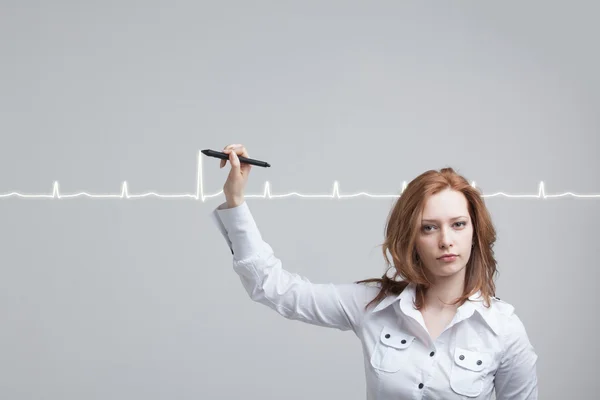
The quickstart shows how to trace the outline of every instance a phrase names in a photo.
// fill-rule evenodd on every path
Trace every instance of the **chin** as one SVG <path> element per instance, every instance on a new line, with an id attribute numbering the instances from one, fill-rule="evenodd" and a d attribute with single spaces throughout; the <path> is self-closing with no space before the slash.
<path id="1" fill-rule="evenodd" d="M 457 265 L 450 264 L 452 265 L 448 265 L 442 266 L 443 267 L 437 269 L 433 275 L 437 277 L 449 277 L 463 272 L 466 266 L 467 265 L 461 265 L 455 264 Z"/>

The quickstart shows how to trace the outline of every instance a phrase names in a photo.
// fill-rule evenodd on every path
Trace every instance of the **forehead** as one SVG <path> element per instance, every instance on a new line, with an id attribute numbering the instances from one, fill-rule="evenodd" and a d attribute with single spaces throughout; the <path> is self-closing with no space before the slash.
<path id="1" fill-rule="evenodd" d="M 465 216 L 469 216 L 468 209 L 468 203 L 466 197 L 460 192 L 448 189 L 446 189 L 431 196 L 426 200 L 422 214 L 422 219 L 447 219 L 456 217 L 461 215 Z"/>

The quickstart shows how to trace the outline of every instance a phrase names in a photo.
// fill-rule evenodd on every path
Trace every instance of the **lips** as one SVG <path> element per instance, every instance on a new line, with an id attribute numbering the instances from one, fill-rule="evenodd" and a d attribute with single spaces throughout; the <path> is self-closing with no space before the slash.
<path id="1" fill-rule="evenodd" d="M 457 256 L 456 254 L 447 254 L 443 256 L 438 259 L 446 259 L 453 258 Z"/>

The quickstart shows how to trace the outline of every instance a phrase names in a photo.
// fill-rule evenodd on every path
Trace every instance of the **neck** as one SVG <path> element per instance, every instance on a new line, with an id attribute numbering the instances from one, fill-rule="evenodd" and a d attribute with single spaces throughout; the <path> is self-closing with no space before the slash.
<path id="1" fill-rule="evenodd" d="M 458 273 L 452 276 L 446 277 L 429 278 L 433 283 L 425 293 L 424 304 L 425 308 L 434 311 L 455 311 L 459 305 L 448 304 L 462 296 L 464 288 L 464 273 Z"/>

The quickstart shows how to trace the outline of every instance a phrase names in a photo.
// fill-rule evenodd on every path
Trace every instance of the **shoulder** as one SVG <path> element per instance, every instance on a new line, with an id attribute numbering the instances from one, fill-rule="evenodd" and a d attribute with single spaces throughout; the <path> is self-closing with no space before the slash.
<path id="1" fill-rule="evenodd" d="M 381 289 L 379 285 L 372 283 L 346 283 L 328 284 L 335 287 L 337 294 L 344 300 L 350 300 L 358 306 L 364 306 L 377 296 Z"/>
<path id="2" fill-rule="evenodd" d="M 511 317 L 515 312 L 515 307 L 510 303 L 495 296 L 491 296 L 490 299 L 490 309 L 495 316 L 503 320 Z"/>
<path id="3" fill-rule="evenodd" d="M 490 296 L 489 307 L 485 305 L 484 299 L 480 299 L 475 302 L 476 308 L 494 333 L 501 337 L 508 335 L 518 327 L 520 321 L 515 312 L 515 307 L 508 302 L 499 298 L 500 297 Z"/>
<path id="4" fill-rule="evenodd" d="M 387 299 L 396 299 L 404 290 L 409 284 L 408 282 L 404 281 L 387 282 L 385 283 L 378 279 L 368 282 L 360 281 L 354 283 L 361 288 L 356 289 L 372 300 L 376 297 L 380 297 L 382 300 Z M 386 291 L 383 294 L 382 291 Z"/>
<path id="5" fill-rule="evenodd" d="M 380 282 L 371 282 L 367 283 L 355 283 L 351 284 L 352 290 L 356 295 L 360 297 L 363 302 L 367 303 L 377 296 L 381 292 L 382 287 Z"/>
<path id="6" fill-rule="evenodd" d="M 519 316 L 514 306 L 506 301 L 501 300 L 497 297 L 492 297 L 490 309 L 496 322 L 499 335 L 504 343 L 504 347 L 510 347 L 517 343 L 529 343 L 529 340 L 524 323 Z"/>
<path id="7" fill-rule="evenodd" d="M 499 318 L 502 322 L 500 340 L 502 347 L 502 356 L 501 361 L 504 366 L 509 369 L 516 368 L 522 368 L 525 366 L 534 366 L 538 356 L 528 334 L 524 323 L 513 306 L 505 302 L 499 304 L 503 304 L 498 307 Z"/>

